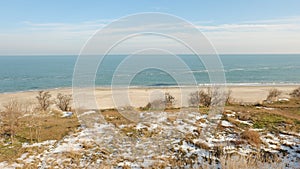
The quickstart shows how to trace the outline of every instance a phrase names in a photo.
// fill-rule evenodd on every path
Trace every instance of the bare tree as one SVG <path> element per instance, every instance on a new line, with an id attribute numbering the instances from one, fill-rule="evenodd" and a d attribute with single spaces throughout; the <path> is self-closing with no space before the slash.
<path id="1" fill-rule="evenodd" d="M 290 95 L 291 97 L 296 98 L 300 98 L 300 87 L 299 87 L 295 89 L 290 93 Z"/>
<path id="2" fill-rule="evenodd" d="M 47 91 L 39 91 L 38 93 L 38 97 L 37 95 L 36 98 L 38 101 L 39 106 L 38 108 L 43 111 L 45 111 L 50 107 L 51 103 L 51 94 Z"/>
<path id="3" fill-rule="evenodd" d="M 269 91 L 269 92 L 266 100 L 269 101 L 273 101 L 277 100 L 278 96 L 282 93 L 280 90 L 274 88 L 270 90 Z"/>
<path id="4" fill-rule="evenodd" d="M 21 109 L 22 107 L 22 106 L 19 102 L 14 99 L 12 99 L 7 103 L 3 105 L 4 109 L 4 110 L 1 114 L 2 123 L 1 124 L 2 133 L 5 135 L 9 136 L 12 144 L 14 143 L 14 139 L 17 132 L 19 128 L 20 124 L 20 118 L 21 118 L 23 114 Z"/>
<path id="5" fill-rule="evenodd" d="M 71 106 L 72 96 L 70 95 L 66 95 L 59 93 L 58 93 L 57 97 L 56 104 L 60 110 L 64 111 L 68 111 L 71 110 Z"/>

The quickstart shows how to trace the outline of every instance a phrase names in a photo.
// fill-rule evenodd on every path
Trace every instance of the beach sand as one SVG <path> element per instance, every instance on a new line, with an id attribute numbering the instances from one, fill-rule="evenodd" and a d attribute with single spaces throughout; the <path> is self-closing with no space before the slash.
<path id="1" fill-rule="evenodd" d="M 97 108 L 102 109 L 115 108 L 115 102 L 118 106 L 123 105 L 121 106 L 130 105 L 136 107 L 140 107 L 144 106 L 149 102 L 160 97 L 157 96 L 163 96 L 164 91 L 169 93 L 176 98 L 175 107 L 180 107 L 186 105 L 188 101 L 189 94 L 196 89 L 187 87 L 185 88 L 171 87 L 145 88 L 147 87 L 141 88 L 137 87 L 128 89 L 114 89 L 114 92 L 109 88 L 98 87 L 95 91 L 96 100 L 98 105 Z M 267 96 L 270 89 L 275 88 L 283 92 L 282 93 L 279 98 L 289 98 L 289 93 L 300 85 L 270 85 L 268 86 L 227 86 L 226 90 L 231 90 L 231 96 L 236 102 L 251 103 L 257 103 L 261 102 L 266 99 Z M 11 99 L 16 99 L 22 102 L 36 101 L 37 91 L 23 91 L 25 92 L 8 93 L 4 93 L 0 94 L 0 101 L 1 107 Z M 71 88 L 59 88 L 57 89 L 53 89 L 45 90 L 50 92 L 54 98 L 58 93 L 69 94 L 73 93 Z M 130 103 L 126 102 L 127 94 L 130 101 Z M 114 98 L 111 94 L 114 93 Z M 203 87 L 199 87 L 200 90 Z M 186 100 L 182 102 L 181 100 Z"/>

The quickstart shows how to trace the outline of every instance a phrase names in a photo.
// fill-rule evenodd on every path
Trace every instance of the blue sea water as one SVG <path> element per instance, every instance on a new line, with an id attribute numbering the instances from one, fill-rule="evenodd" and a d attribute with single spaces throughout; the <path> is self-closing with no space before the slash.
<path id="1" fill-rule="evenodd" d="M 76 62 L 77 56 L 60 56 L 57 55 L 53 56 L 0 56 L 0 93 L 54 88 L 67 87 L 71 87 L 74 68 Z M 300 83 L 300 54 L 270 54 L 266 55 L 257 54 L 253 55 L 219 55 L 223 65 L 227 83 L 235 85 L 251 84 L 255 85 L 276 84 L 289 84 Z M 176 81 L 167 73 L 156 69 L 147 69 L 137 74 L 130 84 L 134 86 L 167 86 L 176 85 Z M 110 86 L 114 72 L 118 66 L 126 56 L 124 55 L 111 55 L 103 60 L 97 72 L 96 81 L 96 86 Z M 188 66 L 190 71 L 193 73 L 198 84 L 206 84 L 210 83 L 206 69 L 196 56 L 192 55 L 179 55 Z M 173 70 L 181 73 L 184 77 L 186 72 L 179 70 Z M 127 72 L 124 72 L 124 76 L 127 76 Z M 122 74 L 117 75 L 122 77 Z M 159 60 L 153 60 L 155 61 L 159 62 Z"/>

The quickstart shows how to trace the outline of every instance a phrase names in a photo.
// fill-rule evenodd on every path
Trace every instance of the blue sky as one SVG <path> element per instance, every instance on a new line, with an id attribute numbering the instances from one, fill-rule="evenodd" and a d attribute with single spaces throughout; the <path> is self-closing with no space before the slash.
<path id="1" fill-rule="evenodd" d="M 224 1 L 218 0 L 205 0 L 207 1 L 195 0 L 186 1 L 178 0 L 112 0 L 108 1 L 92 0 L 47 0 L 43 1 L 37 0 L 2 0 L 0 4 L 0 54 L 4 55 L 9 54 L 77 54 L 82 46 L 91 35 L 98 29 L 114 20 L 127 15 L 142 12 L 162 12 L 172 14 L 188 20 L 197 26 L 215 46 L 219 53 L 300 53 L 299 45 L 300 41 L 300 0 L 228 0 Z"/>

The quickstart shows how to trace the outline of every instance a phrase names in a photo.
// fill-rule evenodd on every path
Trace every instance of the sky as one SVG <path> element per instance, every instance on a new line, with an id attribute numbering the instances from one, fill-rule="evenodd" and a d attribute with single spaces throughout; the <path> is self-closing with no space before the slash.
<path id="1" fill-rule="evenodd" d="M 0 55 L 23 55 L 78 54 L 87 41 L 96 31 L 125 16 L 145 12 L 161 12 L 177 16 L 191 23 L 204 34 L 214 47 L 219 54 L 238 54 L 243 53 L 247 54 L 258 53 L 300 53 L 300 0 L 228 0 L 224 1 L 218 0 L 191 0 L 187 1 L 177 0 L 105 0 L 101 1 L 97 0 L 46 0 L 42 1 L 38 0 L 1 0 L 0 5 Z M 119 53 L 127 53 L 126 49 L 123 48 Z M 143 42 L 148 39 L 142 39 L 139 43 Z"/>

